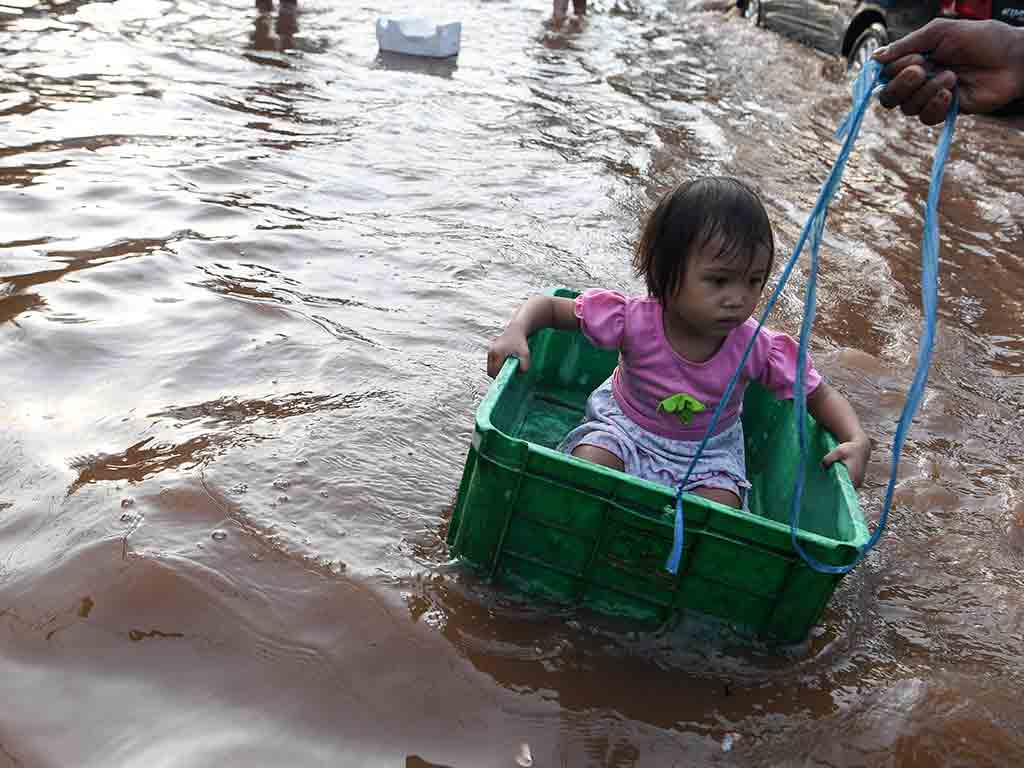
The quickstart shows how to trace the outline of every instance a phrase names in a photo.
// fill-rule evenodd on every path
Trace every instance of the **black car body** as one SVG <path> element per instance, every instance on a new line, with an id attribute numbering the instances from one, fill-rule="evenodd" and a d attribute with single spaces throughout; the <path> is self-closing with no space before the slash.
<path id="1" fill-rule="evenodd" d="M 864 3 L 857 0 L 738 0 L 738 5 L 747 17 L 755 20 L 760 24 L 795 38 L 829 54 L 846 57 L 852 69 L 860 66 L 876 48 L 900 37 L 922 26 L 932 19 L 941 16 L 960 18 L 994 18 L 1018 25 L 1024 25 L 1024 0 L 870 0 Z"/>

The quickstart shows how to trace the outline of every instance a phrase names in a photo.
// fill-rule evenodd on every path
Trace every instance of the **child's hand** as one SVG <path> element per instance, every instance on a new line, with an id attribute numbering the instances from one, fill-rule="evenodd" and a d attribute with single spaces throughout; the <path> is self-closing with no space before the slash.
<path id="1" fill-rule="evenodd" d="M 845 464 L 854 487 L 858 487 L 862 484 L 871 450 L 870 440 L 865 435 L 854 440 L 842 443 L 824 457 L 822 461 L 823 465 L 826 469 L 837 461 L 841 461 Z"/>
<path id="2" fill-rule="evenodd" d="M 507 330 L 494 340 L 489 347 L 487 362 L 487 373 L 492 378 L 496 378 L 508 357 L 514 355 L 519 358 L 521 371 L 529 370 L 530 363 L 530 353 L 526 336 L 511 329 Z"/>
<path id="3" fill-rule="evenodd" d="M 519 358 L 521 371 L 527 371 L 530 366 L 530 354 L 527 339 L 533 332 L 546 328 L 552 328 L 569 331 L 579 330 L 579 322 L 575 315 L 575 302 L 568 298 L 544 295 L 532 297 L 516 311 L 504 332 L 491 343 L 488 353 L 487 369 L 489 377 L 496 378 L 508 356 L 514 355 Z"/>

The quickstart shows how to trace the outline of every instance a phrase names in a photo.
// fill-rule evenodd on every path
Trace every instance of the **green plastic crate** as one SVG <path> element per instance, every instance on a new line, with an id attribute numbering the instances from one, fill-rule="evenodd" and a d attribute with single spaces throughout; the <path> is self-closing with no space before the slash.
<path id="1" fill-rule="evenodd" d="M 617 362 L 617 352 L 594 348 L 582 334 L 545 329 L 530 337 L 532 368 L 522 375 L 514 358 L 507 361 L 477 410 L 475 430 L 447 537 L 452 552 L 500 583 L 562 602 L 570 601 L 602 612 L 661 623 L 685 609 L 710 614 L 782 643 L 801 642 L 819 617 L 841 577 L 812 571 L 792 548 L 787 520 L 799 452 L 790 401 L 779 401 L 755 383 L 748 386 L 743 409 L 748 477 L 752 485 L 748 514 L 689 494 L 684 497 L 686 537 L 678 575 L 664 569 L 673 541 L 674 489 L 561 454 L 553 448 L 580 421 L 588 395 L 610 375 Z M 819 460 L 836 445 L 833 437 L 808 417 L 810 457 L 806 474 L 799 540 L 805 550 L 825 564 L 844 565 L 854 562 L 869 535 L 845 466 L 837 464 L 825 472 Z M 555 295 L 573 298 L 576 292 L 557 290 Z"/>

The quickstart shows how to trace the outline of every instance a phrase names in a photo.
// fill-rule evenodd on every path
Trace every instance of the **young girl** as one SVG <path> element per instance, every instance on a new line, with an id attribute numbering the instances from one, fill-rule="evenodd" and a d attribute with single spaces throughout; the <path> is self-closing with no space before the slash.
<path id="1" fill-rule="evenodd" d="M 574 300 L 547 296 L 532 297 L 516 312 L 505 331 L 489 346 L 488 371 L 493 378 L 509 355 L 518 355 L 523 371 L 530 365 L 527 337 L 539 328 L 579 329 L 598 347 L 619 349 L 619 363 L 610 379 L 595 390 L 588 400 L 584 422 L 565 437 L 560 449 L 574 456 L 670 486 L 680 483 L 757 325 L 753 313 L 773 266 L 774 242 L 768 216 L 759 198 L 749 187 L 736 179 L 713 177 L 685 183 L 662 198 L 647 220 L 632 263 L 638 276 L 645 277 L 649 297 L 630 297 L 612 290 L 590 289 Z M 747 382 L 757 380 L 781 399 L 792 398 L 798 345 L 792 337 L 762 328 L 734 391 L 684 490 L 733 507 L 743 508 L 748 487 L 740 412 Z M 804 378 L 809 413 L 836 436 L 840 445 L 824 457 L 824 466 L 844 461 L 855 487 L 862 483 L 871 444 L 848 400 L 819 377 L 809 360 Z"/>

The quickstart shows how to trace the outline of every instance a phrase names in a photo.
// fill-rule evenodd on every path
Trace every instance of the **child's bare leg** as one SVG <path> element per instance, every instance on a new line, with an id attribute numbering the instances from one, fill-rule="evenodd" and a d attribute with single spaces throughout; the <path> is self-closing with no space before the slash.
<path id="1" fill-rule="evenodd" d="M 579 458 L 607 467 L 620 471 L 624 471 L 624 463 L 619 457 L 607 450 L 596 446 L 585 444 L 579 444 L 572 452 L 573 456 Z"/>
<path id="2" fill-rule="evenodd" d="M 734 493 L 725 489 L 709 487 L 700 487 L 690 492 L 723 505 L 738 509 L 741 508 L 741 502 L 739 497 Z"/>
<path id="3" fill-rule="evenodd" d="M 553 7 L 552 16 L 556 19 L 562 19 L 568 14 L 568 4 L 569 0 L 553 0 Z"/>
<path id="4" fill-rule="evenodd" d="M 608 450 L 588 444 L 580 444 L 572 452 L 572 456 L 620 471 L 624 471 L 624 462 L 617 456 Z M 737 509 L 741 508 L 741 501 L 738 495 L 726 489 L 710 487 L 699 487 L 690 492 L 717 503 Z"/>
<path id="5" fill-rule="evenodd" d="M 573 0 L 573 5 L 574 13 L 579 16 L 585 15 L 586 12 L 587 0 Z"/>

